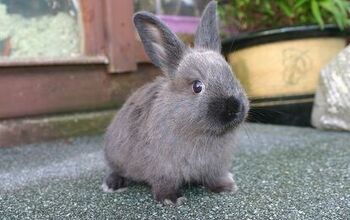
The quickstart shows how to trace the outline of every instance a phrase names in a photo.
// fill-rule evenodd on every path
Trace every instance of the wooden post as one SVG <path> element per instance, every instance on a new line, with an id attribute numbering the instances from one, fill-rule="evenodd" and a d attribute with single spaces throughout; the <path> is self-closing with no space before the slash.
<path id="1" fill-rule="evenodd" d="M 86 56 L 95 56 L 106 55 L 105 44 L 106 44 L 105 29 L 106 29 L 105 20 L 104 6 L 103 1 L 99 0 L 80 0 L 80 12 L 83 29 L 84 36 L 83 37 L 83 42 L 84 52 Z"/>
<path id="2" fill-rule="evenodd" d="M 135 56 L 135 48 L 136 46 L 134 24 L 133 26 L 132 18 L 134 11 L 134 4 L 133 0 L 122 0 L 124 1 L 116 0 L 105 0 L 106 24 L 106 43 L 107 55 L 110 61 L 108 69 L 110 73 L 133 71 L 137 69 L 136 61 Z"/>

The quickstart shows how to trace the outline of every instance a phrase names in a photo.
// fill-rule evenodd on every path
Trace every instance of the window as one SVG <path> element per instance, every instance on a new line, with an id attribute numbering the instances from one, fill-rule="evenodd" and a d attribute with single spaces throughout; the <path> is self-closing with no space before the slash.
<path id="1" fill-rule="evenodd" d="M 79 22 L 79 1 L 73 0 L 0 0 L 0 42 L 1 58 L 6 57 L 10 59 L 21 58 L 31 58 L 46 57 L 50 58 L 61 57 L 74 57 L 79 56 L 83 52 L 82 43 L 81 30 Z"/>

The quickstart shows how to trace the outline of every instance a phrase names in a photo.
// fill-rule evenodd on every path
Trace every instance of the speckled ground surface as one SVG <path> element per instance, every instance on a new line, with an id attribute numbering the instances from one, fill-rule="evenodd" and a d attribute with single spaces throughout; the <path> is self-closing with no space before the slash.
<path id="1" fill-rule="evenodd" d="M 165 207 L 153 201 L 148 187 L 143 185 L 132 185 L 127 192 L 117 194 L 105 194 L 100 189 L 100 184 L 105 171 L 101 149 L 102 137 L 82 138 L 65 141 L 60 141 L 9 149 L 0 149 L 0 219 L 191 219 L 350 219 L 350 133 L 323 132 L 310 129 L 248 124 L 241 132 L 241 140 L 232 169 L 240 189 L 238 193 L 221 195 L 211 193 L 201 187 L 189 187 L 184 191 L 188 201 L 180 207 Z"/>

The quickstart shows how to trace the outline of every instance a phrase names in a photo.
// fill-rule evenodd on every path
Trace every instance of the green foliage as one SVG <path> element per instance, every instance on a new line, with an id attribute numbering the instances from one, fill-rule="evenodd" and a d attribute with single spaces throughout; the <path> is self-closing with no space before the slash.
<path id="1" fill-rule="evenodd" d="M 296 25 L 318 24 L 323 29 L 325 24 L 334 23 L 341 29 L 343 29 L 350 26 L 350 0 L 219 0 L 219 14 L 225 26 L 234 27 L 246 31 L 269 28 L 274 28 L 283 26 Z"/>

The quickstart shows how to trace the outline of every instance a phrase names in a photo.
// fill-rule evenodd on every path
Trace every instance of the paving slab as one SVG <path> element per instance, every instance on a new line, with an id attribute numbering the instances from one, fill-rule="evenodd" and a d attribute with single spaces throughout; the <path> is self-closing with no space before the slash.
<path id="1" fill-rule="evenodd" d="M 176 207 L 167 207 L 153 201 L 148 185 L 134 184 L 125 192 L 108 194 L 102 192 L 100 188 L 101 180 L 106 173 L 102 152 L 102 136 L 97 136 L 72 139 L 0 149 L 0 219 L 193 219 L 350 219 L 350 133 L 320 131 L 308 128 L 302 128 L 253 124 L 246 124 L 240 132 L 240 141 L 232 168 L 239 190 L 236 194 L 214 194 L 201 187 L 187 186 L 184 193 L 188 200 L 183 205 Z"/>

